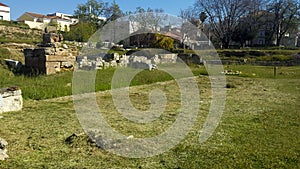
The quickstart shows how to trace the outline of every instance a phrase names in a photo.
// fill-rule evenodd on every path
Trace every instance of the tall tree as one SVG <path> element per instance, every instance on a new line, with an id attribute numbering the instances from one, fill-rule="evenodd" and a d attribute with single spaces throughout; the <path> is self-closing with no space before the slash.
<path id="1" fill-rule="evenodd" d="M 107 22 L 110 22 L 115 20 L 123 16 L 122 10 L 121 10 L 119 6 L 115 1 L 116 0 L 114 0 L 112 4 L 110 4 L 112 5 L 108 7 L 104 13 L 104 14 L 107 19 L 106 23 Z"/>
<path id="2" fill-rule="evenodd" d="M 162 13 L 164 12 L 163 9 L 154 9 L 148 8 L 147 10 L 141 7 L 137 7 L 135 12 L 130 12 L 134 14 L 135 15 L 130 15 L 130 16 L 129 20 L 138 24 L 141 29 L 147 29 L 158 30 L 159 27 L 162 23 L 166 17 L 166 15 Z"/>
<path id="3" fill-rule="evenodd" d="M 197 0 L 195 4 L 195 11 L 199 13 L 203 11 L 207 14 L 209 23 L 212 31 L 221 44 L 222 48 L 228 48 L 232 40 L 233 34 L 236 29 L 238 22 L 240 18 L 249 14 L 259 9 L 261 1 L 257 0 L 210 0 L 212 1 L 204 0 Z"/>
<path id="4" fill-rule="evenodd" d="M 300 1 L 298 0 L 272 0 L 268 5 L 268 11 L 272 13 L 273 14 L 271 17 L 272 21 L 272 28 L 271 33 L 270 31 L 271 37 L 275 35 L 275 41 L 277 46 L 279 46 L 284 35 L 289 31 L 298 28 L 299 24 L 298 22 L 300 14 Z"/>
<path id="5" fill-rule="evenodd" d="M 79 18 L 81 22 L 82 21 L 86 21 L 98 24 L 103 21 L 101 18 L 105 13 L 109 7 L 109 4 L 106 2 L 101 1 L 103 0 L 89 0 L 84 4 L 79 4 L 74 12 L 74 16 Z"/>
<path id="6" fill-rule="evenodd" d="M 94 24 L 90 22 L 80 22 L 75 25 L 72 25 L 69 32 L 61 32 L 63 33 L 64 39 L 72 41 L 83 42 L 87 42 L 89 39 L 96 31 L 97 30 L 95 24 Z"/>

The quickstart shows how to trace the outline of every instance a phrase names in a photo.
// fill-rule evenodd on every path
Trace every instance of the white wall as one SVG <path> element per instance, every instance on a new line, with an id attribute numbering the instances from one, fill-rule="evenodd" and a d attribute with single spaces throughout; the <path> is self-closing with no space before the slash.
<path id="1" fill-rule="evenodd" d="M 39 29 L 43 30 L 46 26 L 47 24 L 40 22 L 26 21 L 23 22 L 28 25 L 31 29 L 36 28 L 34 29 Z"/>
<path id="2" fill-rule="evenodd" d="M 9 7 L 1 6 L 0 7 L 0 18 L 4 19 L 2 20 L 10 21 L 10 8 Z"/>

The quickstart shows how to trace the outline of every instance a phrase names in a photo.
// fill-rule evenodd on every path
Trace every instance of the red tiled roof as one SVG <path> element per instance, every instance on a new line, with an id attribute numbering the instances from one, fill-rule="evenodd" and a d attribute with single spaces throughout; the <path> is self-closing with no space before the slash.
<path id="1" fill-rule="evenodd" d="M 28 12 L 25 13 L 35 18 L 44 18 L 45 16 L 46 15 L 39 14 Z"/>
<path id="2" fill-rule="evenodd" d="M 30 12 L 26 12 L 26 13 L 35 18 L 40 18 L 55 19 L 67 20 L 69 19 L 65 19 L 58 16 L 52 16 L 40 14 Z"/>
<path id="3" fill-rule="evenodd" d="M 10 7 L 6 5 L 0 2 L 0 6 L 8 7 Z"/>

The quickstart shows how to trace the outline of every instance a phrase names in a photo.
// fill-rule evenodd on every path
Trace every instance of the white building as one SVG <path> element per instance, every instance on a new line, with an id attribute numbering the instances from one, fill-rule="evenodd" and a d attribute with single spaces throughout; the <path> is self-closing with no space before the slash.
<path id="1" fill-rule="evenodd" d="M 10 21 L 10 7 L 0 2 L 0 20 L 3 20 Z"/>
<path id="2" fill-rule="evenodd" d="M 39 29 L 44 30 L 46 26 L 50 24 L 57 25 L 57 30 L 64 31 L 69 31 L 70 29 L 70 25 L 76 24 L 79 21 L 76 19 L 72 18 L 72 16 L 70 15 L 59 13 L 50 14 L 46 15 L 33 13 L 29 12 L 26 12 L 17 19 L 17 21 L 22 22 L 26 24 L 31 28 Z"/>
<path id="3" fill-rule="evenodd" d="M 60 13 L 56 12 L 56 13 L 49 14 L 46 16 L 56 16 L 62 18 L 62 19 L 71 20 L 73 24 L 74 24 L 78 23 L 78 19 L 74 18 L 72 15 L 68 14 Z"/>

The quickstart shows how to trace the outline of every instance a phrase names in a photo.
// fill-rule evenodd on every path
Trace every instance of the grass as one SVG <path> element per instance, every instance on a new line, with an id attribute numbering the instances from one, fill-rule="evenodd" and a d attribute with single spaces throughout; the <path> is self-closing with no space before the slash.
<path id="1" fill-rule="evenodd" d="M 0 68 L 0 75 L 1 79 L 0 84 L 0 88 L 11 86 L 19 86 L 22 90 L 24 99 L 29 99 L 38 100 L 54 98 L 63 96 L 67 96 L 72 94 L 72 82 L 73 72 L 66 72 L 55 75 L 46 76 L 42 75 L 35 77 L 29 77 L 22 75 L 15 75 L 11 72 L 3 68 Z M 272 67 L 257 66 L 241 65 L 230 65 L 224 68 L 224 69 L 236 71 L 241 71 L 240 77 L 270 78 L 274 78 L 274 68 Z M 162 71 L 157 70 L 155 71 L 149 71 L 145 70 L 136 75 L 130 84 L 134 86 L 144 84 L 149 84 L 162 81 L 168 81 L 174 79 L 169 75 Z M 110 68 L 112 69 L 100 70 L 97 73 L 95 90 L 98 91 L 109 90 L 111 87 L 111 79 L 115 71 L 115 68 Z M 300 78 L 300 74 L 299 67 L 277 67 L 277 74 L 276 78 Z M 191 65 L 190 68 L 194 75 L 207 75 L 207 73 L 204 66 Z"/>
<path id="2" fill-rule="evenodd" d="M 2 125 L 0 132 L 1 137 L 7 140 L 9 144 L 8 149 L 9 159 L 0 163 L 0 168 L 300 168 L 300 162 L 300 132 L 299 96 L 300 92 L 299 83 L 299 71 L 293 67 L 286 67 L 282 70 L 297 72 L 292 76 L 288 76 L 284 78 L 271 78 L 267 72 L 263 77 L 264 72 L 259 74 L 259 78 L 231 76 L 227 76 L 227 82 L 236 87 L 227 89 L 226 107 L 219 125 L 211 138 L 203 144 L 198 144 L 198 138 L 210 106 L 211 96 L 210 83 L 207 76 L 197 77 L 202 102 L 196 122 L 185 139 L 169 151 L 153 157 L 138 159 L 121 157 L 105 151 L 88 142 L 85 136 L 74 138 L 71 144 L 64 141 L 74 133 L 82 133 L 82 128 L 78 122 L 71 98 L 65 98 L 35 101 L 30 99 L 25 100 L 23 111 L 1 114 L 5 118 L 0 119 Z M 149 108 L 148 95 L 150 90 L 159 88 L 165 92 L 168 98 L 167 107 L 161 117 L 149 124 L 138 124 L 128 121 L 116 111 L 109 92 L 102 92 L 97 94 L 98 105 L 107 121 L 115 130 L 127 135 L 133 135 L 137 137 L 146 137 L 155 135 L 167 129 L 173 122 L 177 115 L 180 105 L 178 88 L 174 80 L 169 82 L 132 87 L 130 91 L 130 97 L 134 106 L 143 110 Z M 244 71 L 251 71 L 257 69 L 268 71 L 268 67 L 244 67 Z M 243 67 L 235 67 L 241 69 Z"/>
<path id="3" fill-rule="evenodd" d="M 67 96 L 72 94 L 72 84 L 73 72 L 66 72 L 54 75 L 47 76 L 43 75 L 30 77 L 23 75 L 15 75 L 11 72 L 3 68 L 0 68 L 0 77 L 1 75 L 0 88 L 11 86 L 19 86 L 22 90 L 24 99 L 29 99 L 38 100 L 54 98 L 63 96 Z M 171 76 L 164 72 L 159 70 L 153 71 L 143 70 L 132 80 L 131 85 L 149 84 L 161 81 L 168 81 L 173 79 Z M 95 91 L 100 91 L 109 90 L 111 87 L 111 83 L 112 77 L 116 69 L 114 67 L 109 69 L 101 70 L 97 71 Z M 200 71 L 195 69 L 194 73 L 198 73 Z M 133 71 L 133 69 L 130 70 Z"/>
<path id="4" fill-rule="evenodd" d="M 8 26 L 21 28 L 24 29 L 30 29 L 30 27 L 26 24 L 15 21 L 2 21 L 4 20 L 0 21 L 0 25 Z"/>

